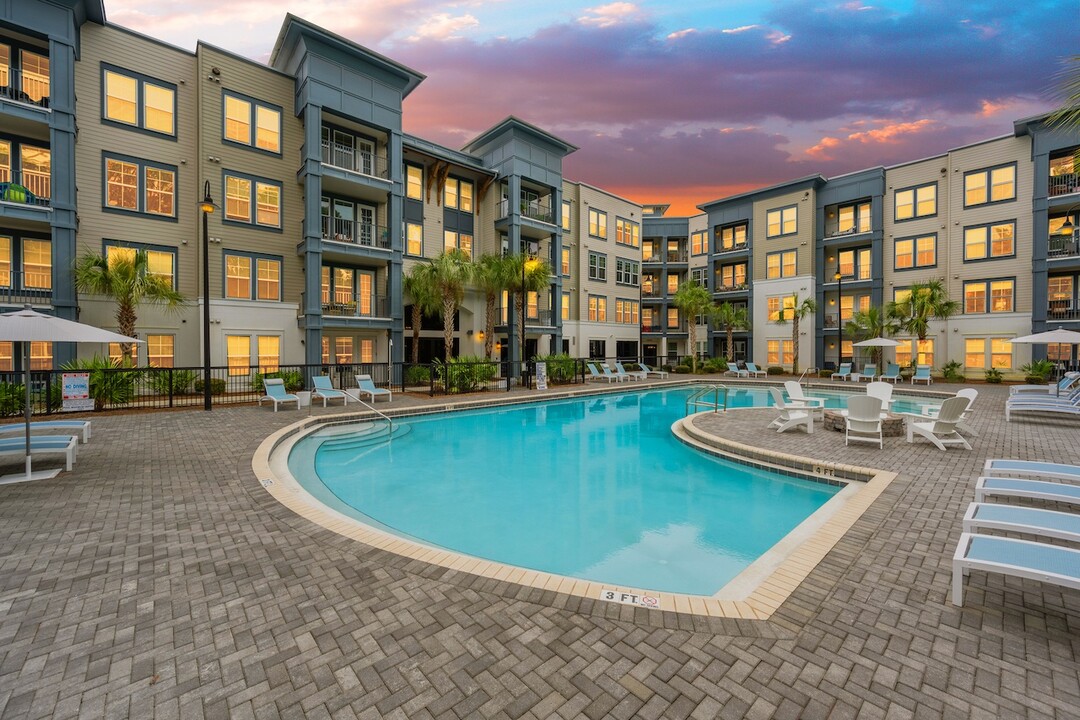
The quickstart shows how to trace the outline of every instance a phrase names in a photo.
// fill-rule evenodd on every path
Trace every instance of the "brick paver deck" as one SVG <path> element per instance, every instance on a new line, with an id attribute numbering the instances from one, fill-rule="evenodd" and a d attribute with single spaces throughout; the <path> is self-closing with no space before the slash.
<path id="1" fill-rule="evenodd" d="M 1002 414 L 1006 388 L 980 385 L 974 451 L 941 450 L 888 437 L 884 449 L 845 446 L 839 433 L 765 432 L 773 411 L 754 410 L 699 417 L 696 422 L 726 437 L 791 453 L 900 472 L 896 480 L 769 621 L 717 621 L 559 596 L 408 561 L 339 537 L 291 514 L 262 491 L 250 469 L 251 456 L 264 436 L 299 417 L 295 411 L 250 407 L 94 417 L 94 439 L 80 450 L 76 470 L 51 480 L 0 487 L 0 717 L 317 718 L 613 717 L 618 718 L 1032 718 L 1080 716 L 1080 592 L 976 572 L 968 581 L 964 609 L 948 602 L 950 562 L 974 480 L 986 457 L 1040 458 L 1080 464 L 1080 421 L 1025 417 L 1006 425 Z M 8 462 L 0 472 L 17 472 L 22 465 Z"/>

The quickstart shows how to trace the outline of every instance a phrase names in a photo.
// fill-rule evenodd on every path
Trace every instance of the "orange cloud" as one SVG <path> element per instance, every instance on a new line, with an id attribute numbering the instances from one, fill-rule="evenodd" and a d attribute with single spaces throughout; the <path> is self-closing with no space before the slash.
<path id="1" fill-rule="evenodd" d="M 825 136 L 816 145 L 806 150 L 806 154 L 813 158 L 825 161 L 835 159 L 829 152 L 840 146 L 841 142 L 838 138 Z"/>
<path id="2" fill-rule="evenodd" d="M 998 114 L 1006 110 L 1013 108 L 1016 104 L 1015 100 L 1005 100 L 996 102 L 984 98 L 981 102 L 981 109 L 979 114 L 983 117 L 990 117 Z"/>
<path id="3" fill-rule="evenodd" d="M 847 139 L 853 141 L 864 143 L 894 143 L 899 141 L 902 136 L 919 133 L 933 125 L 933 121 L 925 118 L 914 122 L 898 123 L 890 124 L 877 129 L 850 134 Z"/>

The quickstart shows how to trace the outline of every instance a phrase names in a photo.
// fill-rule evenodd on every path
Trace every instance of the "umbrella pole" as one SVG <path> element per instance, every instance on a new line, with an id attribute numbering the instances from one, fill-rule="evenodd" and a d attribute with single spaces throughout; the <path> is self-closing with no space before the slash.
<path id="1" fill-rule="evenodd" d="M 31 479 L 32 475 L 31 460 L 31 418 L 32 414 L 30 380 L 30 365 L 31 353 L 30 348 L 32 344 L 28 341 L 23 341 L 23 351 L 25 404 L 24 408 L 25 424 L 25 466 L 27 479 Z"/>

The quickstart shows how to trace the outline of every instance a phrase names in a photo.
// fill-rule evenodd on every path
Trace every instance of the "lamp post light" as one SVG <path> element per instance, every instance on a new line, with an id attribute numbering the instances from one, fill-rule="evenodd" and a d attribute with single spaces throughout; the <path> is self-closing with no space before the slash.
<path id="1" fill-rule="evenodd" d="M 203 290 L 204 290 L 202 327 L 203 333 L 203 380 L 204 410 L 208 411 L 212 410 L 211 376 L 210 325 L 210 314 L 209 303 L 210 297 L 209 256 L 208 216 L 214 212 L 214 205 L 210 192 L 210 183 L 207 179 L 204 184 L 204 197 L 198 206 L 202 213 Z"/>
<path id="2" fill-rule="evenodd" d="M 842 274 L 839 269 L 839 264 L 837 270 L 834 276 L 837 282 L 838 288 L 837 311 L 838 339 L 837 338 L 838 356 L 837 369 L 839 370 L 842 363 L 842 344 L 843 328 L 842 324 L 843 320 L 842 315 Z"/>

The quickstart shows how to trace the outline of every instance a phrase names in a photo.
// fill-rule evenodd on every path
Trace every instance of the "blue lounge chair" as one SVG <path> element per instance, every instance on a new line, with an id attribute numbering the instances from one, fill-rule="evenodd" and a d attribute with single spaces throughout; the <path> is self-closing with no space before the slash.
<path id="1" fill-rule="evenodd" d="M 893 363 L 886 363 L 886 369 L 879 379 L 883 381 L 890 381 L 895 384 L 901 378 L 899 365 Z"/>
<path id="2" fill-rule="evenodd" d="M 975 487 L 975 502 L 984 502 L 987 498 L 998 497 L 1023 498 L 1054 502 L 1080 504 L 1080 486 L 1070 484 L 1028 479 L 1013 478 L 978 477 Z"/>
<path id="3" fill-rule="evenodd" d="M 1006 400 L 1005 414 L 1007 422 L 1011 421 L 1011 414 L 1019 412 L 1034 412 L 1060 414 L 1076 416 L 1080 415 L 1080 392 L 1075 392 L 1068 398 L 1056 398 L 1052 396 L 1047 396 L 1036 398 L 1031 397 L 1027 394 L 1011 396 Z"/>
<path id="4" fill-rule="evenodd" d="M 663 370 L 655 369 L 651 369 L 649 366 L 642 362 L 643 363 L 639 363 L 639 367 L 649 376 L 655 376 L 661 379 L 668 378 L 668 372 Z"/>
<path id="5" fill-rule="evenodd" d="M 321 375 L 312 377 L 313 386 L 312 399 L 321 398 L 325 408 L 328 400 L 341 399 L 346 406 L 348 402 L 348 395 L 344 392 L 334 388 L 330 376 Z"/>
<path id="6" fill-rule="evenodd" d="M 296 408 L 299 409 L 299 398 L 297 395 L 285 392 L 284 381 L 280 378 L 263 379 L 264 389 L 266 394 L 257 401 L 260 406 L 264 400 L 268 400 L 272 402 L 274 407 L 274 411 L 278 412 L 278 404 L 291 402 L 296 403 Z"/>
<path id="7" fill-rule="evenodd" d="M 592 363 L 586 363 L 586 367 L 588 368 L 590 374 L 589 379 L 594 380 L 604 380 L 609 383 L 616 381 L 622 381 L 618 377 L 608 371 L 602 374 L 598 368 L 599 367 L 608 370 L 601 365 Z"/>
<path id="8" fill-rule="evenodd" d="M 929 365 L 918 365 L 915 372 L 910 379 L 910 383 L 913 384 L 917 381 L 925 381 L 928 385 L 932 383 L 931 368 Z"/>
<path id="9" fill-rule="evenodd" d="M 1058 382 L 1056 385 L 1023 385 L 1010 387 L 1010 396 L 1022 395 L 1043 396 L 1062 396 L 1062 393 L 1070 391 L 1077 382 L 1080 382 L 1080 372 L 1067 372 Z"/>
<path id="10" fill-rule="evenodd" d="M 614 363 L 615 367 L 615 374 L 619 376 L 625 375 L 627 378 L 637 380 L 645 380 L 648 374 L 644 371 L 626 371 L 621 362 L 618 361 Z"/>
<path id="11" fill-rule="evenodd" d="M 733 365 L 729 363 L 728 369 L 723 375 L 733 375 L 737 378 L 744 377 L 749 377 L 749 371 L 747 370 L 744 362 L 738 361 Z"/>
<path id="12" fill-rule="evenodd" d="M 841 363 L 838 371 L 830 375 L 831 380 L 839 379 L 842 380 L 850 380 L 851 374 L 851 363 Z"/>
<path id="13" fill-rule="evenodd" d="M 65 466 L 67 471 L 71 471 L 77 454 L 78 437 L 69 435 L 32 435 L 30 439 L 30 446 L 31 456 L 46 454 L 65 454 Z M 0 439 L 0 456 L 25 456 L 26 446 L 26 441 L 25 437 L 16 438 L 10 437 Z M 25 424 L 22 428 L 25 432 Z"/>
<path id="14" fill-rule="evenodd" d="M 871 382 L 877 379 L 877 368 L 876 364 L 866 364 L 859 375 L 859 380 L 864 381 Z"/>
<path id="15" fill-rule="evenodd" d="M 91 423 L 87 420 L 57 420 L 55 421 L 35 421 L 30 423 L 31 432 L 56 430 L 77 431 L 81 432 L 81 443 L 86 444 L 91 436 Z M 13 424 L 0 426 L 0 435 L 25 434 L 26 423 Z"/>
<path id="16" fill-rule="evenodd" d="M 1056 511 L 1024 506 L 994 503 L 976 503 L 970 504 L 963 520 L 963 532 L 976 532 L 980 530 L 997 530 L 1065 540 L 1076 542 L 1080 541 L 1080 514 Z"/>
<path id="17" fill-rule="evenodd" d="M 962 533 L 953 561 L 952 600 L 954 605 L 963 606 L 963 576 L 975 570 L 1014 576 L 1058 585 L 1071 588 L 1080 588 L 1080 551 L 1074 549 L 1037 542 L 1002 537 Z"/>
<path id="18" fill-rule="evenodd" d="M 362 374 L 356 376 L 357 383 L 358 387 L 356 389 L 359 394 L 367 394 L 370 398 L 371 402 L 374 403 L 378 397 L 385 396 L 388 401 L 392 401 L 392 390 L 377 387 L 369 374 Z"/>
<path id="19" fill-rule="evenodd" d="M 1007 459 L 987 459 L 984 468 L 984 474 L 998 477 L 1007 476 L 1032 476 L 1044 478 L 1054 478 L 1075 481 L 1080 484 L 1080 466 L 1074 465 L 1041 461 L 1034 461 Z"/>
<path id="20" fill-rule="evenodd" d="M 622 376 L 612 371 L 606 364 L 599 364 L 598 367 L 602 374 L 602 377 L 607 378 L 614 378 L 615 380 L 620 382 L 629 380 L 629 376 Z"/>
<path id="21" fill-rule="evenodd" d="M 755 363 L 750 362 L 746 362 L 746 371 L 750 376 L 757 377 L 767 377 L 767 372 L 763 370 L 759 370 Z"/>

